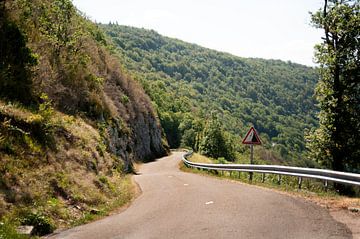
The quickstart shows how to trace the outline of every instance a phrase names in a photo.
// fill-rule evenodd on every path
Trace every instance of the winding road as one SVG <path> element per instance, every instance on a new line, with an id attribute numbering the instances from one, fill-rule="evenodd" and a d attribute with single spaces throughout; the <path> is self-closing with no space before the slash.
<path id="1" fill-rule="evenodd" d="M 181 172 L 178 167 L 183 152 L 175 152 L 171 155 L 141 166 L 139 175 L 133 176 L 143 192 L 133 203 L 130 207 L 120 214 L 110 216 L 98 221 L 74 228 L 54 235 L 49 238 L 66 239 L 90 239 L 167 238 L 253 238 L 352 238 L 351 231 L 343 224 L 336 221 L 329 215 L 328 211 L 310 202 L 288 196 L 269 190 L 240 183 L 193 174 Z"/>

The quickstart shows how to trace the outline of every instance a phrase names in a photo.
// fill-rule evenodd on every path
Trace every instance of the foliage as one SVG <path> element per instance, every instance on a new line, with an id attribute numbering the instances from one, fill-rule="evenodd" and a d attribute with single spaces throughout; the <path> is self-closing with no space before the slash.
<path id="1" fill-rule="evenodd" d="M 30 77 L 31 73 L 30 67 L 36 64 L 36 58 L 31 51 L 26 45 L 26 38 L 17 26 L 9 19 L 4 7 L 5 2 L 1 0 L 0 5 L 0 52 L 1 56 L 0 61 L 0 97 L 6 98 L 12 100 L 16 100 L 25 103 L 30 103 L 34 100 L 33 98 L 31 86 L 33 85 Z"/>
<path id="2" fill-rule="evenodd" d="M 39 104 L 39 108 L 38 111 L 41 116 L 45 122 L 49 122 L 54 113 L 54 110 L 52 106 L 51 101 L 45 93 L 42 93 L 40 97 L 43 102 Z"/>
<path id="3" fill-rule="evenodd" d="M 204 129 L 203 136 L 202 140 L 200 144 L 200 152 L 205 155 L 216 159 L 221 157 L 226 158 L 232 161 L 235 161 L 234 154 L 232 150 L 232 145 L 226 137 L 221 125 L 218 119 L 214 115 L 211 120 L 207 124 Z"/>
<path id="4" fill-rule="evenodd" d="M 316 46 L 316 57 L 317 61 L 320 65 L 320 74 L 321 78 L 316 88 L 316 95 L 320 107 L 319 120 L 320 126 L 308 136 L 309 141 L 310 155 L 327 167 L 335 170 L 344 171 L 360 172 L 360 97 L 360 83 L 359 79 L 360 73 L 359 41 L 360 35 L 360 5 L 358 0 L 351 1 L 325 0 L 324 8 L 312 14 L 312 21 L 316 28 L 324 29 L 324 41 Z"/>
<path id="5" fill-rule="evenodd" d="M 77 13 L 76 9 L 69 0 L 43 1 L 16 0 L 8 4 L 12 14 L 17 13 L 18 23 L 22 30 L 28 34 L 30 43 L 34 50 L 40 57 L 39 65 L 35 71 L 36 75 L 33 79 L 34 90 L 36 95 L 40 98 L 42 93 L 46 93 L 57 108 L 67 113 L 72 113 L 83 112 L 89 116 L 94 118 L 111 116 L 109 108 L 104 99 L 104 95 L 102 91 L 104 81 L 102 71 L 93 65 L 99 61 L 98 57 L 102 57 L 103 64 L 107 65 L 104 49 L 102 49 L 103 42 L 98 43 L 92 33 L 97 31 L 91 22 L 83 18 Z M 47 71 L 50 67 L 52 71 Z M 95 54 L 98 53 L 103 56 Z"/>
<path id="6" fill-rule="evenodd" d="M 43 236 L 44 235 L 52 233 L 55 229 L 55 227 L 53 223 L 50 219 L 43 215 L 39 213 L 35 213 L 29 212 L 22 218 L 21 223 L 24 225 L 30 225 L 34 226 L 33 233 L 35 235 Z"/>
<path id="7" fill-rule="evenodd" d="M 123 61 L 126 68 L 142 83 L 144 88 L 156 105 L 162 126 L 171 147 L 187 146 L 198 150 L 198 143 L 201 141 L 205 120 L 210 117 L 210 112 L 216 112 L 222 126 L 234 143 L 236 150 L 241 152 L 246 149 L 240 146 L 240 139 L 252 125 L 268 139 L 265 146 L 281 154 L 281 157 L 287 159 L 289 163 L 293 160 L 297 160 L 301 164 L 301 155 L 305 150 L 304 129 L 313 127 L 317 125 L 315 117 L 316 111 L 315 102 L 312 96 L 317 76 L 316 71 L 312 68 L 293 63 L 276 60 L 246 59 L 208 49 L 174 39 L 164 37 L 153 31 L 111 24 L 112 25 L 100 25 L 117 47 L 116 51 Z"/>
<path id="8" fill-rule="evenodd" d="M 3 152 L 10 155 L 24 156 L 25 152 L 31 152 L 32 155 L 41 153 L 41 151 L 48 147 L 53 148 L 54 133 L 55 129 L 53 124 L 50 121 L 50 119 L 46 119 L 42 116 L 43 112 L 32 113 L 18 105 L 15 105 L 10 103 L 5 105 L 0 100 L 0 153 Z"/>

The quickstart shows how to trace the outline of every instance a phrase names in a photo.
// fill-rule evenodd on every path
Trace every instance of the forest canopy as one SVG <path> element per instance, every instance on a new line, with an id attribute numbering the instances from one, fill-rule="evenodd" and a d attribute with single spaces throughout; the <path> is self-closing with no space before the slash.
<path id="1" fill-rule="evenodd" d="M 162 36 L 154 31 L 112 24 L 100 25 L 117 47 L 113 50 L 124 60 L 123 64 L 141 83 L 155 104 L 164 130 L 171 147 L 185 146 L 198 150 L 207 124 L 214 113 L 220 121 L 228 141 L 231 141 L 236 151 L 242 151 L 240 140 L 250 126 L 254 126 L 264 139 L 265 147 L 277 153 L 280 157 L 289 161 L 298 161 L 297 164 L 303 164 L 300 160 L 305 149 L 304 130 L 317 126 L 316 113 L 316 103 L 313 97 L 314 89 L 318 77 L 316 69 L 294 63 L 277 60 L 247 59 L 205 48 L 178 40 Z"/>

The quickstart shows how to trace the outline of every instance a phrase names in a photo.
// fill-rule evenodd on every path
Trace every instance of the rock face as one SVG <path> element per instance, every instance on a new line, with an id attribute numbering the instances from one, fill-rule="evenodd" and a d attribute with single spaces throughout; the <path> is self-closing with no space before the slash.
<path id="1" fill-rule="evenodd" d="M 106 130 L 107 135 L 106 142 L 111 153 L 121 158 L 124 162 L 126 171 L 132 171 L 132 161 L 136 161 L 147 162 L 165 155 L 168 154 L 162 143 L 161 131 L 157 121 L 152 114 L 139 114 L 136 118 L 132 119 L 132 123 L 130 125 L 130 132 L 124 131 L 118 122 L 107 127 Z"/>
<path id="2" fill-rule="evenodd" d="M 132 160 L 138 161 L 147 162 L 165 155 L 168 153 L 163 146 L 162 141 L 160 128 L 156 119 L 153 115 L 140 113 L 136 118 L 132 119 L 132 123 L 130 125 L 130 132 L 127 132 L 122 129 L 118 122 L 116 124 L 110 125 L 106 128 L 107 134 L 106 141 L 110 152 L 121 158 L 124 162 L 126 171 L 132 171 Z"/>
<path id="3" fill-rule="evenodd" d="M 110 152 L 120 157 L 125 163 L 125 168 L 127 171 L 131 170 L 132 160 L 146 162 L 159 157 L 166 155 L 167 151 L 162 141 L 162 133 L 159 121 L 152 108 L 150 99 L 144 92 L 138 83 L 124 75 L 115 75 L 116 76 L 107 80 L 104 91 L 108 97 L 115 109 L 115 117 L 111 124 L 108 124 L 106 128 L 106 139 Z"/>
<path id="4" fill-rule="evenodd" d="M 159 124 L 153 115 L 148 114 L 146 115 L 142 114 L 137 117 L 133 126 L 133 130 L 135 135 L 135 139 L 134 152 L 137 157 L 143 159 L 144 161 L 148 161 L 154 158 L 162 157 L 165 153 L 162 143 L 161 138 L 161 132 Z"/>

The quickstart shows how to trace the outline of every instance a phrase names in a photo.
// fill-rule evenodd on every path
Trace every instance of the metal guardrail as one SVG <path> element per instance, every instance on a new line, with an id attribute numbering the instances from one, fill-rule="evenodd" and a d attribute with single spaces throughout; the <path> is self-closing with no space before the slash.
<path id="1" fill-rule="evenodd" d="M 231 171 L 257 173 L 283 175 L 299 177 L 299 189 L 301 186 L 302 178 L 310 178 L 324 180 L 327 187 L 327 181 L 332 181 L 338 183 L 360 186 L 360 174 L 343 172 L 322 169 L 308 168 L 296 167 L 273 165 L 262 165 L 240 164 L 213 164 L 197 163 L 189 161 L 187 157 L 191 156 L 193 152 L 188 152 L 183 155 L 182 159 L 185 165 L 196 168 L 201 169 L 223 171 Z"/>

